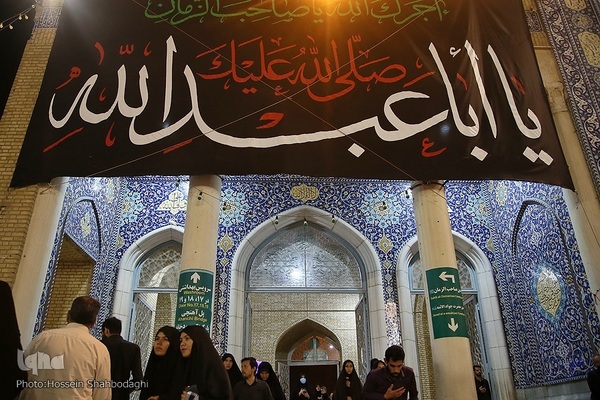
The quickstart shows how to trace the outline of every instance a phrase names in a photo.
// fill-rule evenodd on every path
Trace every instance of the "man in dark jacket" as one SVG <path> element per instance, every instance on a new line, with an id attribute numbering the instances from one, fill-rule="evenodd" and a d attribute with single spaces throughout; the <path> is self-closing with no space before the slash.
<path id="1" fill-rule="evenodd" d="M 128 400 L 130 392 L 140 389 L 142 379 L 141 356 L 140 348 L 137 344 L 124 340 L 121 335 L 122 325 L 121 321 L 115 317 L 110 317 L 104 321 L 102 328 L 103 342 L 106 346 L 110 354 L 111 364 L 112 396 L 112 400 Z"/>
<path id="2" fill-rule="evenodd" d="M 241 369 L 244 380 L 236 383 L 233 389 L 235 400 L 273 400 L 273 398 L 268 384 L 264 381 L 256 378 L 257 362 L 254 357 L 246 357 L 241 360 Z"/>
<path id="3" fill-rule="evenodd" d="M 477 393 L 477 400 L 492 400 L 489 382 L 484 378 L 483 373 L 483 368 L 479 365 L 474 365 L 473 368 L 475 380 L 475 385 Z"/>
<path id="4" fill-rule="evenodd" d="M 404 365 L 405 352 L 401 346 L 393 345 L 388 348 L 385 353 L 385 359 L 386 367 L 373 370 L 369 373 L 365 382 L 362 393 L 364 400 L 381 400 L 383 399 L 418 400 L 418 394 L 415 375 L 412 369 Z"/>

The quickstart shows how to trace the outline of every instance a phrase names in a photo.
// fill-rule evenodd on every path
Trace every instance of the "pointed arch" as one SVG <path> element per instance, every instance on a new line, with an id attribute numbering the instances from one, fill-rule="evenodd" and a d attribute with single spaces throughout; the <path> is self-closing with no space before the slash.
<path id="1" fill-rule="evenodd" d="M 512 371 L 510 365 L 509 355 L 496 287 L 491 264 L 486 256 L 478 246 L 464 235 L 452 231 L 455 249 L 463 255 L 474 268 L 478 286 L 479 303 L 482 307 L 482 330 L 490 354 L 489 361 L 489 366 L 499 398 L 514 399 Z M 398 259 L 397 274 L 398 290 L 400 302 L 400 316 L 403 340 L 407 360 L 414 360 L 416 366 L 418 350 L 413 317 L 409 275 L 408 267 L 412 256 L 418 253 L 418 241 L 416 236 L 409 240 L 402 250 Z M 415 373 L 419 382 L 420 373 L 417 367 Z"/>
<path id="2" fill-rule="evenodd" d="M 275 350 L 275 360 L 281 360 L 286 359 L 291 349 L 311 335 L 318 334 L 328 338 L 336 344 L 338 349 L 341 348 L 341 342 L 335 333 L 326 327 L 311 319 L 307 318 L 295 324 L 280 335 L 276 343 Z"/>
<path id="3" fill-rule="evenodd" d="M 59 230 L 55 240 L 54 256 L 46 272 L 45 282 L 54 282 L 56 275 L 58 266 L 65 237 L 69 237 L 75 245 L 91 259 L 92 263 L 92 269 L 89 275 L 90 286 L 93 278 L 93 269 L 98 267 L 96 266 L 102 252 L 102 235 L 100 227 L 100 215 L 94 198 L 83 196 L 76 199 L 66 207 L 64 215 L 59 223 Z M 69 234 L 67 227 L 70 220 L 78 210 L 85 210 L 86 206 L 90 207 L 92 211 L 89 223 L 90 229 L 96 236 L 96 240 L 89 242 L 87 247 L 81 244 L 81 237 L 74 237 Z M 46 318 L 48 314 L 54 286 L 54 284 L 49 285 L 44 285 L 39 307 L 34 328 L 34 335 L 45 329 Z M 89 284 L 87 290 L 89 294 Z"/>
<path id="4" fill-rule="evenodd" d="M 250 232 L 237 249 L 232 265 L 227 350 L 237 357 L 243 357 L 245 305 L 245 281 L 246 273 L 251 257 L 264 241 L 282 229 L 306 220 L 311 224 L 317 224 L 321 229 L 329 230 L 336 236 L 342 239 L 351 246 L 361 259 L 364 265 L 367 284 L 368 314 L 370 321 L 371 345 L 372 351 L 376 354 L 383 354 L 387 345 L 387 338 L 385 324 L 385 309 L 383 299 L 383 290 L 380 261 L 375 250 L 367 238 L 342 219 L 338 218 L 332 218 L 331 213 L 314 207 L 304 205 L 290 209 L 279 214 L 277 220 L 273 218 L 265 221 Z"/>
<path id="5" fill-rule="evenodd" d="M 149 251 L 161 244 L 170 241 L 174 241 L 179 243 L 183 243 L 183 228 L 178 226 L 165 226 L 151 232 L 143 236 L 134 242 L 125 252 L 120 262 L 113 306 L 113 315 L 120 319 L 123 323 L 123 327 L 122 332 L 128 332 L 129 328 L 130 310 L 132 302 L 132 286 L 135 275 L 135 269 L 142 257 Z"/>

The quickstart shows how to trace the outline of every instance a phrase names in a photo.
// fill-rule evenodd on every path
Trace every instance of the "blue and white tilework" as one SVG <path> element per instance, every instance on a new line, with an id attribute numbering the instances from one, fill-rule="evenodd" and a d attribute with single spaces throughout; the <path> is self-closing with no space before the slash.
<path id="1" fill-rule="evenodd" d="M 495 274 L 516 388 L 533 387 L 569 381 L 584 377 L 595 346 L 600 345 L 600 330 L 596 312 L 566 206 L 563 200 L 561 188 L 533 183 L 501 181 L 487 183 L 486 202 L 489 207 L 489 223 L 492 230 L 492 243 L 496 260 L 492 262 Z"/>
<path id="2" fill-rule="evenodd" d="M 525 388 L 581 379 L 587 370 L 592 349 L 600 347 L 600 326 L 561 189 L 541 184 L 505 181 L 448 182 L 446 190 L 452 229 L 466 236 L 482 249 L 491 262 L 497 287 L 516 388 Z M 310 205 L 343 219 L 370 240 L 380 259 L 385 303 L 392 307 L 398 303 L 395 268 L 399 250 L 415 233 L 412 200 L 405 195 L 410 183 L 281 176 L 272 177 L 251 176 L 247 177 L 224 177 L 218 244 L 214 336 L 217 347 L 225 348 L 228 333 L 227 320 L 231 262 L 240 243 L 252 229 L 274 215 L 302 204 Z M 71 179 L 67 190 L 36 325 L 36 333 L 42 328 L 63 233 L 67 234 L 88 254 L 97 261 L 92 282 L 92 294 L 102 299 L 101 319 L 111 309 L 119 262 L 125 250 L 141 236 L 165 225 L 184 226 L 187 177 L 140 177 L 134 178 Z M 600 125 L 598 114 L 600 107 L 600 64 L 589 52 L 600 34 L 599 4 L 590 0 L 564 1 L 538 0 L 539 14 L 533 10 L 526 14 L 531 31 L 540 31 L 540 17 L 548 35 L 562 74 L 572 113 L 595 186 L 600 194 Z M 55 27 L 61 8 L 46 9 L 36 23 L 36 29 Z M 393 343 L 400 339 L 394 312 L 389 312 L 386 319 L 388 342 Z M 521 211 L 525 201 L 530 204 Z"/>
<path id="3" fill-rule="evenodd" d="M 600 6 L 597 1 L 587 0 L 564 0 L 560 1 L 552 0 L 538 0 L 537 4 L 563 78 L 572 116 L 577 128 L 577 132 L 597 191 L 600 195 L 600 121 L 599 117 L 600 109 L 600 62 L 596 50 L 600 43 L 600 22 L 598 16 L 600 12 Z"/>
<path id="4" fill-rule="evenodd" d="M 600 332 L 594 306 L 561 188 L 532 183 L 503 181 L 468 182 L 451 181 L 444 184 L 452 229 L 470 239 L 485 253 L 492 265 L 499 297 L 516 387 L 522 388 L 580 379 L 585 372 L 594 340 L 599 345 Z M 287 210 L 303 205 L 312 206 L 345 221 L 367 238 L 376 250 L 381 267 L 388 343 L 402 341 L 397 312 L 399 307 L 396 278 L 396 267 L 400 250 L 416 233 L 412 201 L 408 191 L 410 182 L 298 177 L 282 175 L 278 176 L 224 176 L 222 182 L 215 287 L 213 338 L 218 349 L 224 350 L 227 343 L 232 260 L 239 246 L 253 229 Z M 128 247 L 141 237 L 159 228 L 170 225 L 184 227 L 188 185 L 188 177 L 134 177 L 102 179 L 99 192 L 93 191 L 94 179 L 72 179 L 69 185 L 61 219 L 69 234 L 89 255 L 98 254 L 91 292 L 102 300 L 104 317 L 111 310 L 120 260 Z M 91 214 L 90 198 L 99 212 L 99 224 L 86 216 Z M 91 238 L 99 238 L 102 248 L 93 247 Z M 60 244 L 57 233 L 53 263 Z M 41 305 L 46 306 L 48 296 L 47 289 Z M 581 335 L 589 325 L 589 335 Z"/>
<path id="5" fill-rule="evenodd" d="M 90 295 L 102 300 L 106 298 L 106 293 L 110 293 L 112 281 L 105 280 L 108 265 L 114 262 L 114 250 L 110 243 L 113 229 L 119 215 L 118 199 L 117 195 L 121 181 L 117 178 L 73 178 L 63 183 L 67 186 L 49 265 L 34 330 L 35 335 L 43 329 L 44 319 L 52 289 L 52 283 L 56 268 L 64 234 L 68 235 L 92 259 L 96 262 L 92 279 Z M 103 300 L 99 318 L 105 317 L 108 313 L 108 303 Z"/>

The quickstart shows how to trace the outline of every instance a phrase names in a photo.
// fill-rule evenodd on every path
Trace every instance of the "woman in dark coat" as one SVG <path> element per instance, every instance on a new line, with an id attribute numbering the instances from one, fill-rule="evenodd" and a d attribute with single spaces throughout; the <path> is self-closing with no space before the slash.
<path id="1" fill-rule="evenodd" d="M 257 378 L 267 382 L 271 391 L 274 400 L 286 400 L 282 387 L 278 378 L 270 363 L 266 362 L 261 362 L 258 368 L 258 374 Z"/>
<path id="2" fill-rule="evenodd" d="M 0 388 L 2 391 L 2 397 L 11 400 L 17 397 L 23 386 L 18 387 L 17 380 L 27 381 L 27 372 L 19 368 L 18 363 L 18 356 L 23 360 L 23 354 L 18 352 L 23 350 L 21 344 L 20 335 L 12 293 L 11 289 L 8 283 L 4 281 L 0 281 L 0 325 L 3 327 L 0 330 L 0 364 L 2 367 L 2 373 L 0 373 Z"/>
<path id="3" fill-rule="evenodd" d="M 358 376 L 353 363 L 350 359 L 343 362 L 343 366 L 335 386 L 334 395 L 333 400 L 362 400 L 362 384 Z"/>
<path id="4" fill-rule="evenodd" d="M 174 375 L 181 354 L 179 348 L 179 331 L 175 328 L 171 326 L 164 326 L 157 331 L 154 341 L 153 348 L 148 360 L 143 379 L 145 384 L 140 393 L 140 400 L 157 400 L 169 394 L 173 383 Z"/>
<path id="5" fill-rule="evenodd" d="M 179 400 L 185 389 L 198 394 L 201 400 L 233 400 L 232 390 L 226 370 L 220 358 L 206 329 L 200 326 L 188 326 L 180 332 L 180 344 L 181 358 L 176 374 L 177 382 L 172 393 L 176 396 L 172 398 Z"/>
<path id="6" fill-rule="evenodd" d="M 240 369 L 234 357 L 231 353 L 224 353 L 221 359 L 229 377 L 229 379 L 232 389 L 237 382 L 244 380 Z"/>

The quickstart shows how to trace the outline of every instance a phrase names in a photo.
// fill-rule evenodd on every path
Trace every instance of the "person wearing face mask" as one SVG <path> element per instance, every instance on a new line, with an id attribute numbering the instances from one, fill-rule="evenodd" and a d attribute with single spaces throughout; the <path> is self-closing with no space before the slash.
<path id="1" fill-rule="evenodd" d="M 170 391 L 173 381 L 176 366 L 181 355 L 179 348 L 179 331 L 175 328 L 171 326 L 164 326 L 157 331 L 153 344 L 153 348 L 148 360 L 143 379 L 144 384 L 140 393 L 140 400 L 158 400 L 167 396 Z"/>
<path id="2" fill-rule="evenodd" d="M 308 400 L 310 399 L 315 400 L 316 396 L 307 381 L 306 377 L 303 373 L 299 379 L 299 383 L 294 391 L 290 393 L 290 398 L 297 400 Z"/>

